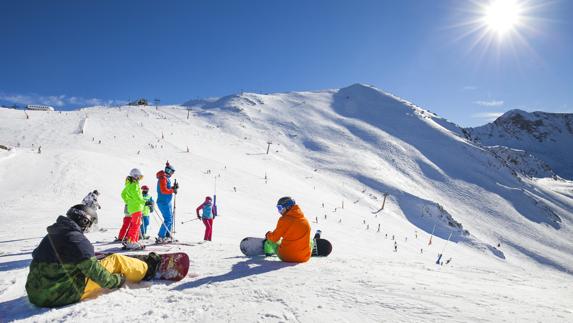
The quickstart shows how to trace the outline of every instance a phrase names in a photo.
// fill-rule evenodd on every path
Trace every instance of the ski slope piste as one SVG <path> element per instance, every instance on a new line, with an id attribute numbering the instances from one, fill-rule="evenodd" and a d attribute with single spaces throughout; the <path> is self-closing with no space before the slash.
<path id="1" fill-rule="evenodd" d="M 526 176 L 490 150 L 467 138 L 461 127 L 403 99 L 367 85 L 357 84 L 345 88 L 318 91 L 266 94 L 244 93 L 218 98 L 190 101 L 180 106 L 143 106 L 93 107 L 72 111 L 26 111 L 0 108 L 0 156 L 0 320 L 93 322 L 134 320 L 165 321 L 301 321 L 365 322 L 394 321 L 573 321 L 573 232 L 573 183 L 558 177 L 537 178 Z M 154 200 L 157 196 L 155 175 L 168 161 L 178 168 L 173 178 L 179 182 L 174 236 L 185 244 L 153 246 L 158 253 L 188 253 L 191 265 L 185 279 L 167 284 L 154 281 L 131 284 L 80 303 L 51 310 L 36 307 L 29 303 L 24 289 L 32 252 L 55 219 L 95 189 L 99 192 L 98 229 L 86 234 L 98 252 L 108 249 L 122 224 L 124 204 L 120 196 L 128 171 L 139 168 Z M 313 233 L 317 230 L 335 246 L 329 257 L 314 257 L 302 264 L 283 263 L 276 257 L 244 258 L 237 245 L 245 237 L 262 237 L 275 226 L 279 215 L 274 204 L 280 196 L 292 196 L 308 218 Z M 195 208 L 216 192 L 218 215 L 213 222 L 211 241 L 203 242 L 205 225 L 196 218 Z M 159 217 L 152 211 L 146 235 L 155 238 L 160 228 Z"/>

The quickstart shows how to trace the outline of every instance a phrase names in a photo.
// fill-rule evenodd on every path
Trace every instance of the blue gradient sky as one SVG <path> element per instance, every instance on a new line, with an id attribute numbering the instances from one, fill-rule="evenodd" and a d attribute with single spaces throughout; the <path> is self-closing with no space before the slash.
<path id="1" fill-rule="evenodd" d="M 573 1 L 521 1 L 529 8 L 518 38 L 512 34 L 501 41 L 488 35 L 478 43 L 480 31 L 468 34 L 472 27 L 468 23 L 480 15 L 478 2 L 452 0 L 430 1 L 407 0 L 395 1 L 274 1 L 270 0 L 250 1 L 113 1 L 109 0 L 89 1 L 49 1 L 7 0 L 0 3 L 0 104 L 46 103 L 65 109 L 100 103 L 112 103 L 141 97 L 161 99 L 161 103 L 181 103 L 189 99 L 225 95 L 242 91 L 277 92 L 345 87 L 354 83 L 369 83 L 413 102 L 463 126 L 483 124 L 502 112 L 516 108 L 532 111 L 573 112 Z"/>

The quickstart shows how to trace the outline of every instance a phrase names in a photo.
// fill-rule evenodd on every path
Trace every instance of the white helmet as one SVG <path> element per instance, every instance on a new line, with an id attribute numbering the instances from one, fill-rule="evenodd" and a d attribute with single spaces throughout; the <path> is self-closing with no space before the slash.
<path id="1" fill-rule="evenodd" d="M 137 178 L 143 177 L 143 175 L 139 169 L 137 168 L 135 168 L 131 170 L 129 174 L 130 177 Z"/>

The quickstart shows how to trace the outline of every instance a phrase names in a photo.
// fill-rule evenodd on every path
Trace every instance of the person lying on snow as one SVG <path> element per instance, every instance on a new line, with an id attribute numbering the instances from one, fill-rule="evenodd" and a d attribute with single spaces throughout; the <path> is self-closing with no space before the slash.
<path id="1" fill-rule="evenodd" d="M 282 261 L 289 262 L 305 262 L 310 259 L 312 247 L 310 238 L 311 230 L 310 226 L 302 211 L 292 198 L 288 197 L 283 197 L 277 201 L 277 209 L 281 216 L 274 231 L 270 231 L 266 233 L 266 239 L 264 245 L 264 250 L 266 255 L 272 255 L 276 254 Z"/>
<path id="2" fill-rule="evenodd" d="M 98 294 L 103 288 L 110 289 L 120 288 L 126 281 L 137 282 L 153 278 L 160 265 L 161 260 L 160 256 L 151 252 L 144 261 L 118 254 L 111 254 L 100 260 L 96 259 L 93 246 L 84 234 L 89 229 L 97 215 L 95 210 L 82 204 L 71 207 L 64 216 L 58 216 L 56 223 L 47 228 L 48 233 L 33 252 L 33 258 L 30 266 L 26 284 L 27 295 L 31 303 L 41 307 L 56 307 L 74 303 Z"/>

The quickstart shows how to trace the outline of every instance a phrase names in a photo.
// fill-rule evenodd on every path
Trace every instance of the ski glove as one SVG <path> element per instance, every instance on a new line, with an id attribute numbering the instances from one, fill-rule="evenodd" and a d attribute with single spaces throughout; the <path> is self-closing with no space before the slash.
<path id="1" fill-rule="evenodd" d="M 121 288 L 125 283 L 126 282 L 126 278 L 125 275 L 121 274 L 118 274 L 118 275 L 120 279 L 120 281 L 117 288 Z"/>
<path id="2" fill-rule="evenodd" d="M 149 207 L 153 206 L 153 202 L 149 200 L 145 202 L 145 206 L 149 206 Z"/>
<path id="3" fill-rule="evenodd" d="M 174 185 L 172 187 L 173 190 L 178 190 L 179 186 L 179 183 L 174 183 Z"/>

